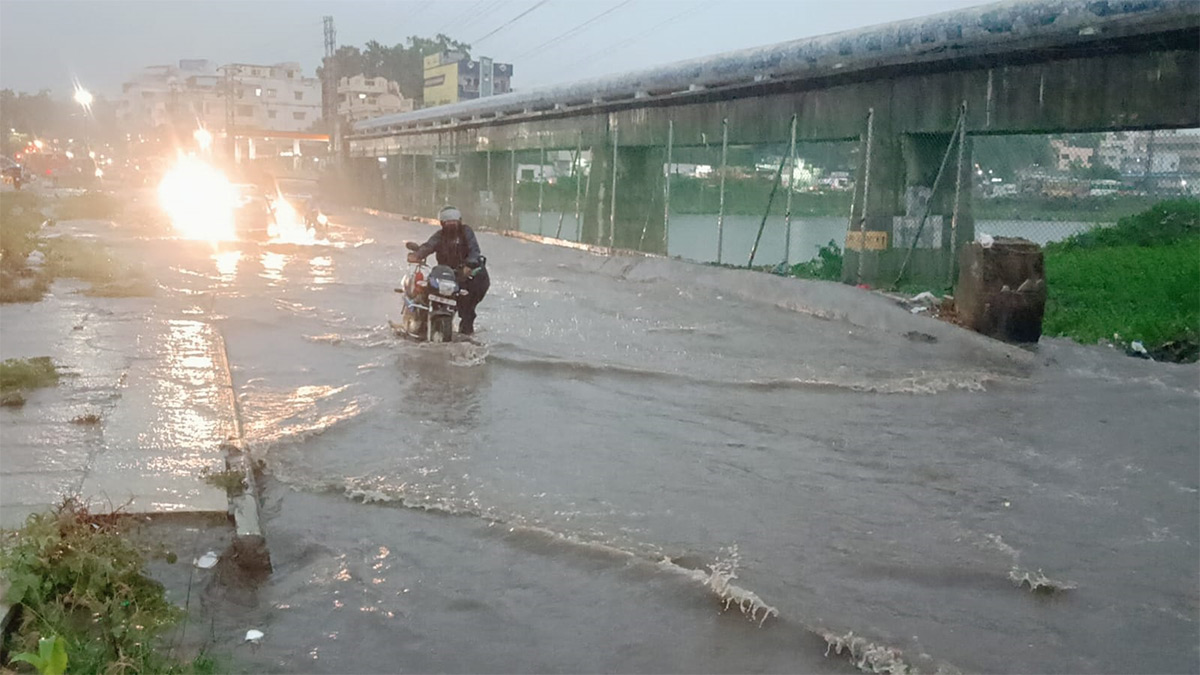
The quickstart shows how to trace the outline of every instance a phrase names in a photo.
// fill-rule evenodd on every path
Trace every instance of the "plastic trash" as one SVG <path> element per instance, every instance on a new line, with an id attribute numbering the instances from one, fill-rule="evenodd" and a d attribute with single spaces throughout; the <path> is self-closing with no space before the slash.
<path id="1" fill-rule="evenodd" d="M 219 560 L 218 554 L 212 551 L 209 551 L 193 562 L 195 566 L 201 569 L 209 569 L 215 566 Z"/>
<path id="2" fill-rule="evenodd" d="M 1148 354 L 1148 352 L 1141 341 L 1134 341 L 1130 343 L 1130 348 L 1133 352 L 1144 355 Z"/>
<path id="3" fill-rule="evenodd" d="M 258 644 L 259 642 L 265 635 L 262 631 L 255 629 L 251 629 L 246 632 L 245 641 L 250 642 L 254 644 Z"/>
<path id="4" fill-rule="evenodd" d="M 977 240 L 983 248 L 991 248 L 995 241 L 991 235 L 984 233 L 980 233 L 977 238 Z"/>
<path id="5" fill-rule="evenodd" d="M 929 310 L 929 308 L 925 306 L 918 306 L 913 308 L 909 311 L 913 314 L 918 314 Z"/>
<path id="6" fill-rule="evenodd" d="M 911 298 L 911 301 L 917 303 L 926 303 L 933 304 L 938 302 L 938 298 L 930 292 L 926 291 L 919 294 Z"/>

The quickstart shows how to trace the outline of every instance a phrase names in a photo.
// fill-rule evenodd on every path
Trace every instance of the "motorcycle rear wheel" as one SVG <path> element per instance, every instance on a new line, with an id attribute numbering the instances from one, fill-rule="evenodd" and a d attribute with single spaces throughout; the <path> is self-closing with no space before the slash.
<path id="1" fill-rule="evenodd" d="M 432 319 L 433 323 L 432 328 L 432 341 L 437 343 L 446 342 L 451 342 L 453 338 L 453 328 L 452 317 L 446 316 L 440 316 Z"/>

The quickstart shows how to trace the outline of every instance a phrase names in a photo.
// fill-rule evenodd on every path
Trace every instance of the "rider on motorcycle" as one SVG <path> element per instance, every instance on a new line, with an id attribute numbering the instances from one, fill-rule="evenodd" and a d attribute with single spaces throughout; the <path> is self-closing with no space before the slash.
<path id="1" fill-rule="evenodd" d="M 436 252 L 437 264 L 448 266 L 456 270 L 460 287 L 467 291 L 467 295 L 459 299 L 457 307 L 461 319 L 458 332 L 464 335 L 473 335 L 476 307 L 486 294 L 490 286 L 490 281 L 475 233 L 469 226 L 462 223 L 462 216 L 458 209 L 452 206 L 446 206 L 439 211 L 438 219 L 441 227 L 422 245 L 407 255 L 408 262 L 418 262 Z"/>

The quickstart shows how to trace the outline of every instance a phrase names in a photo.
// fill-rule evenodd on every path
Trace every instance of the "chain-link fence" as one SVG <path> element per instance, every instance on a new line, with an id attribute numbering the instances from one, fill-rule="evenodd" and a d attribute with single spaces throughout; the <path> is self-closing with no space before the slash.
<path id="1" fill-rule="evenodd" d="M 975 140 L 973 183 L 973 204 L 977 232 L 994 236 L 1020 237 L 1042 245 L 1062 240 L 1093 227 L 1110 225 L 1166 199 L 1200 195 L 1200 129 L 1077 134 L 980 137 Z"/>
<path id="2" fill-rule="evenodd" d="M 864 250 L 887 251 L 867 273 L 876 283 L 899 284 L 907 279 L 953 280 L 953 249 L 977 235 L 1020 237 L 1043 245 L 1142 211 L 1161 200 L 1200 192 L 1200 129 L 1089 134 L 974 136 L 961 110 L 951 131 L 872 138 L 868 114 L 861 137 L 823 142 L 785 137 L 757 144 L 731 143 L 730 138 L 744 137 L 724 118 L 682 132 L 670 121 L 652 139 L 622 145 L 620 129 L 613 125 L 603 140 L 547 135 L 527 139 L 522 149 L 482 150 L 476 147 L 355 158 L 350 162 L 351 202 L 404 214 L 431 217 L 441 205 L 453 203 L 475 224 L 613 249 L 642 251 L 700 262 L 813 273 L 789 268 L 833 256 L 852 266 L 842 278 L 863 278 Z"/>

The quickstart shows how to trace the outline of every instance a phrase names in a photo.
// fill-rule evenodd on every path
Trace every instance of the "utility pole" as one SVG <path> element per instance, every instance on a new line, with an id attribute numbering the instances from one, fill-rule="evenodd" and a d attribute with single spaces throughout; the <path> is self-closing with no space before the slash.
<path id="1" fill-rule="evenodd" d="M 235 106 L 235 84 L 233 76 L 233 65 L 226 65 L 221 68 L 224 75 L 225 117 L 225 130 L 228 155 L 228 159 L 231 165 L 236 163 Z"/>
<path id="2" fill-rule="evenodd" d="M 340 118 L 338 114 L 338 91 L 339 75 L 337 71 L 336 57 L 337 43 L 333 16 L 323 16 L 324 33 L 325 65 L 323 72 L 325 81 L 324 113 L 330 125 L 331 146 L 334 162 L 341 152 L 341 129 Z"/>

